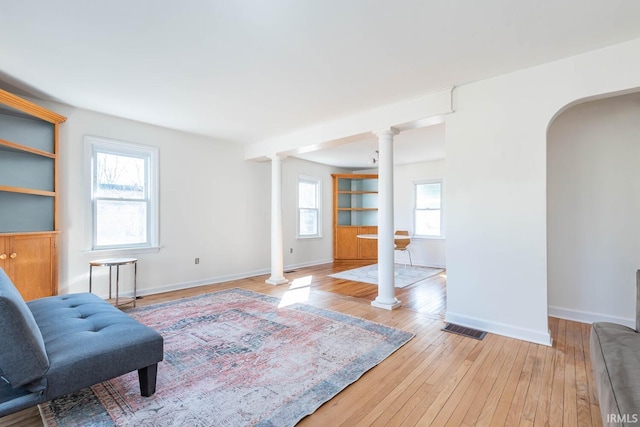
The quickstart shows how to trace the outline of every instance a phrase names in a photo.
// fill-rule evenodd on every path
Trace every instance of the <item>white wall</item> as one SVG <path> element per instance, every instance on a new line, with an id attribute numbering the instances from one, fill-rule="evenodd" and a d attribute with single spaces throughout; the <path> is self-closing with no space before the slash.
<path id="1" fill-rule="evenodd" d="M 86 291 L 88 284 L 88 261 L 111 255 L 86 252 L 90 245 L 88 233 L 90 218 L 86 189 L 83 150 L 83 135 L 88 134 L 159 147 L 160 166 L 160 252 L 129 255 L 138 257 L 138 288 L 143 294 L 219 280 L 226 277 L 242 276 L 248 272 L 264 270 L 269 264 L 269 217 L 270 171 L 269 164 L 243 162 L 241 148 L 206 138 L 78 109 L 68 111 L 60 111 L 69 118 L 61 130 L 61 164 L 62 208 L 60 262 L 60 293 Z M 106 288 L 106 278 L 97 280 L 97 293 Z M 195 265 L 194 258 L 200 257 L 200 265 Z M 124 292 L 132 290 L 128 282 Z"/>
<path id="2" fill-rule="evenodd" d="M 126 253 L 138 258 L 138 288 L 140 295 L 268 273 L 270 264 L 270 213 L 271 171 L 270 162 L 244 161 L 243 147 L 199 136 L 58 104 L 35 101 L 69 118 L 61 127 L 60 142 L 61 229 L 59 255 L 59 290 L 60 294 L 88 291 L 89 260 L 123 254 L 87 252 L 91 243 L 88 234 L 90 220 L 83 152 L 83 135 L 88 134 L 159 147 L 160 161 L 160 250 L 155 253 Z M 311 265 L 330 260 L 332 256 L 331 233 L 325 233 L 324 239 L 295 246 L 294 257 L 285 256 L 285 269 L 290 264 Z M 283 181 L 299 171 L 313 175 L 330 176 L 331 168 L 304 162 L 286 160 L 283 164 Z M 94 291 L 102 296 L 107 294 L 107 268 L 94 269 Z M 295 190 L 283 193 L 283 205 L 288 219 L 295 214 Z M 123 270 L 121 295 L 132 292 L 131 274 Z M 285 241 L 289 248 L 296 227 L 289 221 L 285 229 Z M 331 220 L 331 204 L 329 198 L 325 219 Z M 195 257 L 200 257 L 200 264 L 194 264 Z M 331 190 L 330 185 L 325 185 L 325 193 Z M 287 182 L 285 188 L 295 185 Z"/>
<path id="3" fill-rule="evenodd" d="M 413 185 L 414 181 L 443 179 L 443 190 L 446 185 L 445 179 L 446 167 L 446 161 L 442 159 L 432 161 L 394 166 L 394 221 L 396 230 L 407 230 L 413 235 Z M 446 268 L 446 218 L 443 218 L 443 233 L 445 237 L 441 239 L 425 238 L 412 238 L 410 249 L 414 265 Z M 395 255 L 395 262 L 402 263 L 408 263 L 409 259 L 407 254 L 397 251 Z M 364 170 L 360 170 L 352 173 L 373 174 L 378 174 L 378 168 Z M 446 217 L 446 201 L 443 197 L 443 216 Z"/>
<path id="4" fill-rule="evenodd" d="M 282 163 L 283 220 L 284 265 L 290 268 L 295 268 L 310 265 L 310 259 L 314 265 L 323 262 L 333 262 L 333 190 L 331 173 L 349 173 L 343 169 L 328 166 L 288 156 Z M 322 238 L 297 238 L 297 204 L 298 178 L 301 175 L 322 179 Z"/>
<path id="5" fill-rule="evenodd" d="M 635 311 L 636 293 L 635 272 L 640 266 L 640 93 L 583 103 L 570 108 L 557 117 L 549 128 L 548 139 L 547 201 L 548 205 L 548 294 L 550 315 L 581 321 L 613 321 L 635 328 Z"/>
<path id="6" fill-rule="evenodd" d="M 546 140 L 547 128 L 553 117 L 568 104 L 580 99 L 640 87 L 640 38 L 633 41 L 536 67 L 459 87 L 454 92 L 454 113 L 446 116 L 447 148 L 445 199 L 447 227 L 447 321 L 540 343 L 550 344 L 547 313 L 546 170 Z"/>
<path id="7" fill-rule="evenodd" d="M 445 159 L 426 162 L 394 166 L 394 211 L 395 229 L 407 230 L 413 235 L 413 208 L 414 204 L 413 195 L 415 181 L 443 179 L 443 187 L 446 186 L 445 173 Z M 446 239 L 413 238 L 409 247 L 414 265 L 440 267 L 444 268 L 446 264 Z M 403 263 L 408 262 L 408 255 L 404 253 L 395 251 L 396 262 Z M 443 200 L 443 216 L 446 217 L 446 200 Z M 443 223 L 443 233 L 446 238 L 446 223 Z"/>

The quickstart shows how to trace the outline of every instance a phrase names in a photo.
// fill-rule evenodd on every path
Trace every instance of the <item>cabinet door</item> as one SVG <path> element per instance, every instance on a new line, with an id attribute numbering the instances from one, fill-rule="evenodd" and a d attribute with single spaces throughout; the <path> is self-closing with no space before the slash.
<path id="1" fill-rule="evenodd" d="M 359 246 L 359 259 L 377 259 L 377 249 L 378 239 L 357 239 Z M 377 230 L 378 230 L 376 226 L 369 226 L 367 227 L 359 227 L 358 234 L 377 234 Z"/>
<path id="2" fill-rule="evenodd" d="M 22 235 L 11 237 L 8 263 L 9 267 L 9 276 L 26 301 L 55 294 L 54 283 L 55 235 Z"/>
<path id="3" fill-rule="evenodd" d="M 358 244 L 358 240 L 362 240 L 357 238 L 358 231 L 359 227 L 351 227 L 347 226 L 345 227 L 336 227 L 335 240 L 334 244 L 335 248 L 335 259 L 358 259 L 359 255 Z"/>

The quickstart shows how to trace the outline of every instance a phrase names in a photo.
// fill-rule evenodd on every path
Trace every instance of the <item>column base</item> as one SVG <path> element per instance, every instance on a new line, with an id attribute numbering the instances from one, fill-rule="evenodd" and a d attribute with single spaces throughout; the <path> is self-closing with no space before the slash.
<path id="1" fill-rule="evenodd" d="M 265 281 L 265 283 L 274 285 L 278 285 L 285 284 L 289 283 L 289 282 L 286 278 L 282 277 L 271 277 Z"/>
<path id="2" fill-rule="evenodd" d="M 385 302 L 381 302 L 377 300 L 372 301 L 371 304 L 374 307 L 390 310 L 392 310 L 398 308 L 402 305 L 401 301 L 398 300 L 394 298 L 396 302 L 389 303 Z"/>

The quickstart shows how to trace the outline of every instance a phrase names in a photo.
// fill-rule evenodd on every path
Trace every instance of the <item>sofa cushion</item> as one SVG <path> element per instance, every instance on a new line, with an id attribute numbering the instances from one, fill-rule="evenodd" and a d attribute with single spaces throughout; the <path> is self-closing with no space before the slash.
<path id="1" fill-rule="evenodd" d="M 43 392 L 33 393 L 23 387 L 12 388 L 11 385 L 0 379 L 0 418 L 11 413 L 36 405 L 42 401 Z M 0 419 L 0 425 L 12 425 L 11 423 L 5 424 Z"/>
<path id="2" fill-rule="evenodd" d="M 50 368 L 47 374 L 46 399 L 52 399 L 62 395 L 159 362 L 163 357 L 163 339 L 161 335 L 90 292 L 41 298 L 27 303 L 44 337 Z"/>
<path id="3" fill-rule="evenodd" d="M 0 268 L 0 341 L 1 345 L 0 354 L 0 370 L 4 378 L 14 387 L 25 386 L 31 391 L 38 391 L 43 389 L 45 384 L 43 378 L 49 367 L 49 362 L 46 352 L 43 337 L 32 314 L 24 300 L 2 268 Z"/>
<path id="4" fill-rule="evenodd" d="M 637 270 L 636 273 L 636 332 L 640 331 L 640 270 Z"/>
<path id="5" fill-rule="evenodd" d="M 603 420 L 612 419 L 620 420 L 640 412 L 640 335 L 632 329 L 622 325 L 604 322 L 599 322 L 592 325 L 590 344 L 591 359 L 595 377 L 596 389 Z"/>

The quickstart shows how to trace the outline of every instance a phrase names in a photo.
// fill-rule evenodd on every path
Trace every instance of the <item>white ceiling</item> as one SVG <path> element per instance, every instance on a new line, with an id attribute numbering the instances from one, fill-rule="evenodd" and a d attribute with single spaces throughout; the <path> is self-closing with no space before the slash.
<path id="1" fill-rule="evenodd" d="M 27 94 L 101 112 L 244 144 L 263 140 L 379 106 L 566 57 L 640 37 L 640 0 L 542 0 L 525 2 L 509 0 L 267 0 L 113 0 L 104 2 L 80 0 L 0 0 L 2 23 L 0 30 L 0 81 Z M 407 148 L 415 145 L 427 157 L 443 156 L 443 130 L 440 124 L 436 130 L 412 130 L 398 136 L 396 159 L 421 160 Z M 351 151 L 361 155 L 376 145 L 371 140 L 360 148 L 340 146 L 331 158 L 346 159 Z"/>

